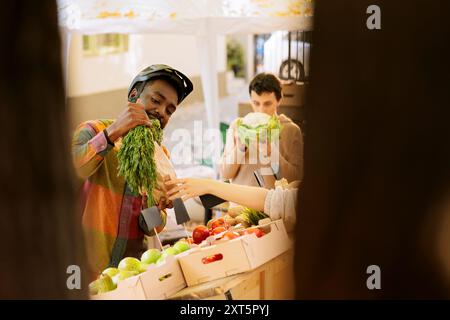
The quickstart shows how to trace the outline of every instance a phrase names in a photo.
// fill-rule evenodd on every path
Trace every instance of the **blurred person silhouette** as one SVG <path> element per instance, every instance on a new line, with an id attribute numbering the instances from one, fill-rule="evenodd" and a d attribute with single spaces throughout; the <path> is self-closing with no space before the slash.
<path id="1" fill-rule="evenodd" d="M 84 271 L 84 251 L 79 218 L 75 214 L 75 190 L 70 153 L 70 135 L 65 106 L 65 98 L 61 56 L 61 43 L 57 20 L 57 10 L 56 1 L 46 0 L 38 2 L 9 0 L 1 3 L 0 18 L 0 32 L 4 47 L 0 54 L 1 75 L 0 80 L 0 143 L 2 150 L 0 161 L 0 240 L 1 246 L 0 271 L 0 298 L 15 299 L 68 299 L 87 298 Z M 72 282 L 68 278 L 77 272 L 66 272 L 71 264 L 81 268 L 80 289 L 69 290 L 67 282 L 77 287 L 77 279 Z"/>
<path id="2" fill-rule="evenodd" d="M 450 67 L 449 60 L 450 52 L 446 43 L 450 29 L 446 16 L 450 10 L 448 2 L 440 1 L 357 1 L 346 0 L 337 2 L 316 2 L 311 88 L 308 93 L 306 114 L 308 129 L 305 145 L 305 174 L 299 197 L 295 268 L 298 299 L 429 299 L 450 298 L 450 141 L 448 97 Z M 376 3 L 381 11 L 381 29 L 370 30 L 366 27 L 367 7 Z M 378 280 L 370 277 L 377 272 L 369 270 L 372 265 L 379 266 L 379 289 L 370 289 Z"/>

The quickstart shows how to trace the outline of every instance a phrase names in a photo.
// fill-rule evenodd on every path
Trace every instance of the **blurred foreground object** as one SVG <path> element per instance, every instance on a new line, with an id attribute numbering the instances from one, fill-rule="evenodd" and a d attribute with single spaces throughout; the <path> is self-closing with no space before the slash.
<path id="1" fill-rule="evenodd" d="M 314 50 L 312 60 L 311 87 L 307 97 L 308 108 L 306 112 L 308 131 L 305 147 L 305 175 L 299 195 L 299 202 L 296 248 L 296 269 L 297 297 L 305 299 L 365 299 L 450 298 L 450 252 L 448 248 L 450 232 L 448 225 L 450 211 L 437 208 L 443 207 L 443 199 L 448 198 L 450 187 L 450 154 L 448 93 L 449 51 L 445 43 L 450 27 L 445 18 L 450 9 L 447 1 L 376 1 L 381 10 L 381 30 L 369 30 L 366 26 L 366 10 L 372 1 L 346 1 L 336 2 L 317 2 L 315 13 Z M 381 290 L 369 290 L 366 283 L 371 274 L 366 273 L 370 265 L 380 266 Z"/>
<path id="2" fill-rule="evenodd" d="M 0 262 L 0 299 L 58 299 L 87 298 L 87 285 L 84 272 L 84 256 L 80 217 L 76 217 L 75 194 L 69 145 L 68 119 L 66 118 L 65 99 L 56 3 L 50 0 L 37 3 L 10 0 L 2 2 L 0 13 L 0 36 L 7 48 L 0 53 L 1 74 L 0 79 L 0 143 L 3 151 L 0 160 L 0 241 L 2 245 L 2 258 Z M 67 279 L 81 270 L 73 281 Z M 68 283 L 80 289 L 69 290 Z"/>

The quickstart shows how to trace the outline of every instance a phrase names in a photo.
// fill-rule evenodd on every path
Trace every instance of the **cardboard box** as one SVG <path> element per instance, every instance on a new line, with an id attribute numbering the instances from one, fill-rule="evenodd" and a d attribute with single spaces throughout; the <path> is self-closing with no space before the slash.
<path id="1" fill-rule="evenodd" d="M 303 107 L 305 104 L 305 93 L 307 89 L 307 85 L 302 82 L 294 82 L 284 82 L 282 85 L 283 98 L 280 106 L 288 106 Z"/>
<path id="2" fill-rule="evenodd" d="M 169 298 L 173 300 L 223 300 L 227 299 L 240 300 L 286 300 L 295 298 L 294 281 L 293 263 L 294 253 L 292 248 L 259 267 L 251 271 L 211 281 L 194 286 L 186 287 Z"/>
<path id="3" fill-rule="evenodd" d="M 255 234 L 251 234 L 224 242 L 209 246 L 194 248 L 189 254 L 179 258 L 179 260 L 187 285 L 191 286 L 255 269 L 265 263 L 286 251 L 291 247 L 291 242 L 288 237 L 284 224 L 282 220 L 278 220 L 265 227 L 271 230 L 261 238 L 257 238 Z M 216 255 L 221 255 L 221 259 L 210 263 L 206 263 L 202 260 Z"/>
<path id="4" fill-rule="evenodd" d="M 91 296 L 91 300 L 158 300 L 165 299 L 187 286 L 178 261 L 178 257 L 168 256 L 164 264 L 158 265 L 150 265 L 147 271 L 136 276 L 128 278 L 118 283 L 118 285 L 116 289 L 106 293 Z"/>
<path id="5" fill-rule="evenodd" d="M 238 115 L 239 117 L 243 117 L 249 113 L 253 112 L 252 108 L 250 103 L 246 102 L 242 102 L 238 104 Z"/>

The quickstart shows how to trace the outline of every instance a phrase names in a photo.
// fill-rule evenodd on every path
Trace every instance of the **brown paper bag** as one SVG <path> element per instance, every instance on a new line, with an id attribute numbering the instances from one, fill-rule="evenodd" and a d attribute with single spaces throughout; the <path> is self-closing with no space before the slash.
<path id="1" fill-rule="evenodd" d="M 167 156 L 160 145 L 159 145 L 155 141 L 154 158 L 157 169 L 157 179 L 155 187 L 153 191 L 153 196 L 156 204 L 160 203 L 161 198 L 168 198 L 166 194 L 167 193 L 167 189 L 165 185 L 165 181 L 169 179 L 176 179 L 176 174 L 172 163 Z"/>

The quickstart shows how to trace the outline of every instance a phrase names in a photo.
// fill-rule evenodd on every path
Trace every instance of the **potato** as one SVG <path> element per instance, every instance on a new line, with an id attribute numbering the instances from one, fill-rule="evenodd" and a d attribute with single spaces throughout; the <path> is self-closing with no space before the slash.
<path id="1" fill-rule="evenodd" d="M 229 224 L 231 226 L 237 225 L 235 224 L 237 223 L 235 219 L 236 218 L 234 218 L 227 214 L 227 215 L 224 216 L 224 219 L 228 225 Z"/>
<path id="2" fill-rule="evenodd" d="M 228 210 L 228 215 L 233 218 L 235 218 L 241 213 L 244 208 L 245 207 L 239 206 L 233 206 L 235 207 L 230 207 Z"/>
<path id="3" fill-rule="evenodd" d="M 247 221 L 242 215 L 238 215 L 235 219 L 237 223 L 239 223 L 246 228 L 251 226 L 251 224 L 247 222 Z"/>

